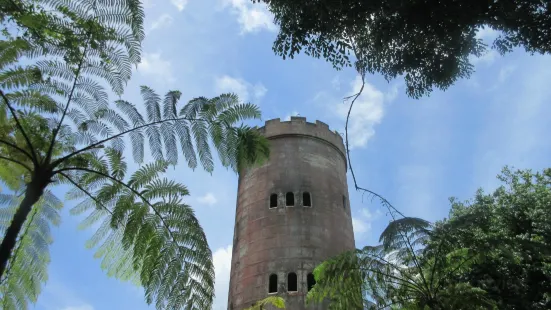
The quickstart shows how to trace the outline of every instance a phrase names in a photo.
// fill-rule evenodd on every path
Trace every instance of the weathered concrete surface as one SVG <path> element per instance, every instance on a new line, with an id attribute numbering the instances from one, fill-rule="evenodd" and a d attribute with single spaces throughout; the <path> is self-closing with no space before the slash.
<path id="1" fill-rule="evenodd" d="M 237 205 L 235 222 L 228 309 L 240 310 L 268 296 L 268 282 L 270 274 L 274 273 L 278 275 L 278 295 L 285 298 L 287 309 L 293 310 L 314 309 L 327 309 L 325 305 L 305 305 L 307 290 L 306 277 L 319 263 L 346 250 L 355 249 L 346 178 L 346 162 L 342 137 L 336 133 L 330 131 L 327 125 L 321 122 L 307 123 L 304 117 L 292 117 L 290 122 L 282 122 L 278 119 L 267 121 L 264 127 L 259 129 L 271 142 L 271 158 L 265 165 L 240 172 Z M 287 292 L 287 275 L 294 271 L 298 277 L 298 292 Z M 285 195 L 288 191 L 295 194 L 295 207 L 285 207 Z M 304 207 L 302 203 L 302 192 L 310 192 L 312 207 Z M 278 208 L 269 209 L 271 193 L 278 194 Z M 343 206 L 343 194 L 347 203 Z"/>

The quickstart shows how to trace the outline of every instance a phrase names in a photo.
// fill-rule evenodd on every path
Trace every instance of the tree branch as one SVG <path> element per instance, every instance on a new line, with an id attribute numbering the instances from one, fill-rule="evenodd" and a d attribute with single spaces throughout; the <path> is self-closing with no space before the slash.
<path id="1" fill-rule="evenodd" d="M 99 205 L 109 213 L 112 215 L 113 215 L 112 211 L 110 210 L 98 200 L 89 192 L 85 189 L 80 186 L 79 184 L 72 180 L 69 176 L 62 172 L 59 172 L 59 174 L 63 176 L 65 178 L 76 187 L 83 192 L 93 200 L 98 205 Z M 119 222 L 119 224 L 123 224 L 121 223 Z"/>
<path id="2" fill-rule="evenodd" d="M 200 121 L 209 122 L 203 119 L 187 118 L 183 117 L 181 118 L 171 118 L 163 120 L 153 122 L 135 127 L 131 129 L 124 131 L 112 136 L 87 146 L 79 150 L 73 152 L 57 160 L 52 163 L 52 167 L 56 167 L 64 161 L 72 157 L 81 153 L 97 147 L 102 144 L 131 132 L 147 127 L 166 122 L 173 121 L 179 121 L 183 120 L 194 121 Z"/>
<path id="3" fill-rule="evenodd" d="M 361 77 L 362 83 L 361 87 L 358 93 L 344 98 L 344 102 L 352 97 L 353 99 L 348 110 L 345 126 L 345 143 L 347 155 L 348 162 L 352 176 L 354 184 L 356 190 L 362 190 L 371 194 L 377 197 L 382 201 L 389 211 L 393 219 L 395 221 L 394 211 L 403 217 L 406 217 L 390 204 L 386 199 L 372 191 L 361 188 L 358 186 L 357 182 L 350 157 L 350 153 L 348 133 L 348 128 L 351 112 L 354 104 L 359 97 L 362 93 L 364 89 L 365 85 L 365 70 L 359 68 L 359 65 L 356 65 L 356 68 Z M 400 234 L 407 244 L 411 252 L 414 263 L 419 271 L 419 272 L 424 284 L 427 288 L 429 293 L 430 293 L 429 287 L 419 263 L 416 255 L 411 244 L 411 242 L 407 236 L 404 236 L 401 231 Z M 351 45 L 352 49 L 357 60 L 357 63 L 361 61 L 361 57 L 357 51 L 356 47 L 351 37 L 350 36 Z"/>
<path id="4" fill-rule="evenodd" d="M 68 98 L 66 105 L 64 109 L 60 120 L 57 126 L 54 130 L 52 136 L 51 142 L 45 157 L 45 162 L 49 162 L 55 145 L 55 140 L 59 132 L 63 122 L 66 115 L 77 85 L 77 81 L 80 75 L 81 70 L 84 62 L 89 45 L 89 42 L 91 38 L 90 34 L 86 42 L 85 47 L 75 73 L 74 81 L 70 92 Z"/>
<path id="5" fill-rule="evenodd" d="M 22 153 L 26 156 L 32 161 L 32 156 L 27 152 L 26 151 L 15 144 L 11 143 L 11 142 L 0 139 L 0 143 L 2 143 L 15 149 Z"/>
<path id="6" fill-rule="evenodd" d="M 23 167 L 27 170 L 32 173 L 33 171 L 32 169 L 23 163 L 13 159 L 3 156 L 0 155 L 0 159 L 3 159 L 17 164 Z"/>
<path id="7" fill-rule="evenodd" d="M 11 105 L 7 97 L 1 89 L 0 92 L 0 96 L 1 96 L 8 107 L 15 121 L 17 126 L 21 132 L 32 154 L 31 159 L 35 165 L 38 165 L 38 158 L 35 151 L 33 146 L 30 140 L 22 126 L 20 121 L 15 110 Z"/>
<path id="8" fill-rule="evenodd" d="M 97 174 L 104 177 L 109 179 L 121 185 L 129 190 L 138 197 L 152 209 L 156 216 L 158 216 L 162 224 L 167 230 L 168 233 L 172 240 L 176 240 L 173 236 L 172 232 L 168 225 L 162 216 L 154 206 L 139 192 L 124 182 L 116 178 L 105 173 L 90 169 L 86 168 L 76 167 L 67 167 L 69 168 L 64 168 L 54 171 L 53 174 L 60 173 L 64 171 L 82 171 Z"/>

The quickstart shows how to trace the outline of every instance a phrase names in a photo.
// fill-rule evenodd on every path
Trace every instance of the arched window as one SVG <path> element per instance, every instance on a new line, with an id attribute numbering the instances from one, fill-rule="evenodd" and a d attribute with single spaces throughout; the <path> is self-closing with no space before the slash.
<path id="1" fill-rule="evenodd" d="M 296 273 L 292 272 L 288 274 L 287 285 L 287 290 L 292 292 L 297 291 L 298 283 L 297 283 L 298 281 Z"/>
<path id="2" fill-rule="evenodd" d="M 292 192 L 288 192 L 286 195 L 286 206 L 294 206 L 294 194 Z"/>
<path id="3" fill-rule="evenodd" d="M 311 273 L 310 272 L 307 276 L 307 287 L 308 291 L 310 291 L 316 283 L 314 275 Z"/>
<path id="4" fill-rule="evenodd" d="M 343 207 L 343 209 L 346 209 L 346 197 L 344 194 L 342 197 Z"/>
<path id="5" fill-rule="evenodd" d="M 269 278 L 269 286 L 268 293 L 277 293 L 277 275 L 275 274 L 271 274 Z"/>
<path id="6" fill-rule="evenodd" d="M 276 208 L 278 205 L 278 199 L 277 194 L 271 194 L 270 197 L 270 208 Z"/>
<path id="7" fill-rule="evenodd" d="M 312 206 L 311 201 L 310 193 L 306 192 L 303 192 L 302 199 L 303 197 L 303 206 L 307 207 L 311 207 Z"/>

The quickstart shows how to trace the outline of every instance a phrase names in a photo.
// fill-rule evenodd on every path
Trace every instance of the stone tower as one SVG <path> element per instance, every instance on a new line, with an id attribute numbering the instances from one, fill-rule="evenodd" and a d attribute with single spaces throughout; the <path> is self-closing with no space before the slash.
<path id="1" fill-rule="evenodd" d="M 270 141 L 271 157 L 264 165 L 241 171 L 239 177 L 228 306 L 228 310 L 240 310 L 272 294 L 283 297 L 286 301 L 286 308 L 291 310 L 314 309 L 326 309 L 327 305 L 305 305 L 305 297 L 314 280 L 311 272 L 320 262 L 355 247 L 346 177 L 347 165 L 342 137 L 320 121 L 309 123 L 302 117 L 292 117 L 290 121 L 282 122 L 278 119 L 269 120 L 259 129 Z"/>

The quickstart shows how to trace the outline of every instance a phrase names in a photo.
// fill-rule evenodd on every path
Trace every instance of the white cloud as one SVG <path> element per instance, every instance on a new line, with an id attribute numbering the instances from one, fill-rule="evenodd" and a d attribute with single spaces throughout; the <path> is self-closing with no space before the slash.
<path id="1" fill-rule="evenodd" d="M 470 58 L 470 62 L 475 65 L 479 64 L 483 64 L 488 65 L 492 64 L 499 56 L 498 52 L 492 49 L 488 49 L 482 56 L 478 57 L 471 56 Z"/>
<path id="2" fill-rule="evenodd" d="M 486 41 L 490 41 L 496 38 L 499 34 L 499 32 L 488 27 L 482 27 L 478 29 L 476 36 L 476 38 L 481 39 Z"/>
<path id="3" fill-rule="evenodd" d="M 364 221 L 363 219 L 357 217 L 353 217 L 352 219 L 353 229 L 355 236 L 357 237 L 371 230 L 371 222 Z"/>
<path id="4" fill-rule="evenodd" d="M 262 98 L 267 93 L 267 89 L 263 84 L 259 83 L 257 83 L 252 87 L 253 95 L 254 98 Z"/>
<path id="5" fill-rule="evenodd" d="M 150 76 L 156 80 L 165 83 L 174 83 L 175 79 L 172 73 L 172 66 L 170 62 L 162 58 L 160 53 L 144 53 L 141 62 L 138 66 L 138 72 L 146 76 Z"/>
<path id="6" fill-rule="evenodd" d="M 372 222 L 379 218 L 382 214 L 380 209 L 375 210 L 375 212 L 371 212 L 368 208 L 362 208 L 359 213 L 359 216 L 353 216 L 352 221 L 353 225 L 353 229 L 356 237 L 360 237 L 364 233 L 371 231 L 372 226 Z"/>
<path id="7" fill-rule="evenodd" d="M 184 10 L 188 2 L 188 0 L 171 0 L 171 3 L 180 11 Z"/>
<path id="8" fill-rule="evenodd" d="M 267 9 L 266 5 L 263 3 L 253 3 L 249 0 L 223 0 L 223 7 L 230 7 L 233 14 L 237 16 L 238 22 L 241 27 L 241 33 L 259 32 L 260 30 L 277 31 L 277 27 L 273 22 L 273 16 Z"/>
<path id="9" fill-rule="evenodd" d="M 490 65 L 498 58 L 499 54 L 498 52 L 492 49 L 488 49 L 482 56 L 478 57 L 471 56 L 469 61 L 473 64 L 481 64 Z M 492 41 L 499 35 L 499 32 L 488 27 L 482 27 L 477 30 L 476 38 L 485 41 L 486 44 L 491 45 Z"/>
<path id="10" fill-rule="evenodd" d="M 384 103 L 393 100 L 396 96 L 391 93 L 387 95 L 375 88 L 372 84 L 366 83 L 363 92 L 354 104 L 350 118 L 348 131 L 350 148 L 361 148 L 366 146 L 368 141 L 375 133 L 374 127 L 381 122 L 384 114 Z M 338 103 L 336 111 L 339 116 L 342 120 L 346 120 L 347 115 L 351 101 L 351 99 L 344 104 Z M 355 80 L 351 84 L 351 93 L 354 94 L 360 91 L 362 83 L 361 77 L 357 76 Z M 331 105 L 330 109 L 334 112 L 335 107 Z"/>
<path id="11" fill-rule="evenodd" d="M 94 310 L 94 307 L 88 304 L 84 304 L 84 305 L 75 306 L 71 306 L 63 308 L 62 310 Z"/>
<path id="12" fill-rule="evenodd" d="M 205 195 L 198 198 L 197 199 L 199 203 L 209 205 L 211 206 L 217 203 L 218 200 L 217 199 L 214 195 L 213 193 L 209 192 L 205 194 Z"/>
<path id="13" fill-rule="evenodd" d="M 231 267 L 232 250 L 232 246 L 228 244 L 228 246 L 220 248 L 215 251 L 213 255 L 213 263 L 215 270 L 215 298 L 213 306 L 213 310 L 227 310 L 227 300 Z"/>
<path id="14" fill-rule="evenodd" d="M 168 14 L 163 14 L 152 23 L 148 30 L 148 32 L 152 31 L 152 30 L 164 28 L 170 26 L 173 22 L 173 17 Z"/>
<path id="15" fill-rule="evenodd" d="M 374 213 L 372 212 L 367 208 L 362 208 L 360 211 L 361 216 L 365 219 L 371 221 L 375 220 L 381 216 L 382 215 L 382 211 L 379 209 L 377 209 Z"/>
<path id="16" fill-rule="evenodd" d="M 259 101 L 266 94 L 267 90 L 262 83 L 257 83 L 253 85 L 243 79 L 230 77 L 231 76 L 224 75 L 224 76 L 216 78 L 215 83 L 215 91 L 219 93 L 225 93 L 229 92 L 234 93 L 238 95 L 240 100 L 244 102 L 249 102 L 249 100 Z"/>
<path id="17" fill-rule="evenodd" d="M 503 83 L 507 81 L 512 74 L 516 71 L 517 67 L 513 65 L 506 65 L 500 69 L 496 80 L 492 87 L 491 87 L 487 90 L 492 91 L 494 91 L 498 89 Z"/>

